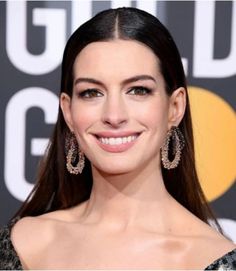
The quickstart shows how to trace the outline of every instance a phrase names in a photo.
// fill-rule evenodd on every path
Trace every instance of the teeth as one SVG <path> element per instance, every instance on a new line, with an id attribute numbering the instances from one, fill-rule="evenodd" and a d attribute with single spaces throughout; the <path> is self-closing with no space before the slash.
<path id="1" fill-rule="evenodd" d="M 123 137 L 111 138 L 113 137 L 109 138 L 104 138 L 102 137 L 98 139 L 104 144 L 113 145 L 118 145 L 128 143 L 134 141 L 137 137 L 137 135 L 132 135 L 134 136 Z"/>

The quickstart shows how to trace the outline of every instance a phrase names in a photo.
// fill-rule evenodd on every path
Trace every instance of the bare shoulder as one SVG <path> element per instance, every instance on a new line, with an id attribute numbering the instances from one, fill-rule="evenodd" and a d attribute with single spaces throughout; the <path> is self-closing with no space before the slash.
<path id="1" fill-rule="evenodd" d="M 202 221 L 198 220 L 195 225 L 195 229 L 197 234 L 196 234 L 194 239 L 193 237 L 194 249 L 195 252 L 193 256 L 194 258 L 196 254 L 199 255 L 199 260 L 202 259 L 203 266 L 207 266 L 216 260 L 217 260 L 223 256 L 236 248 L 236 244 L 235 244 L 219 232 L 216 229 Z"/>
<path id="2" fill-rule="evenodd" d="M 182 224 L 182 233 L 184 228 L 184 233 L 188 238 L 185 239 L 186 243 L 187 251 L 185 260 L 190 263 L 189 268 L 192 269 L 204 269 L 217 260 L 221 258 L 231 251 L 235 249 L 236 245 L 230 240 L 224 236 L 213 227 L 204 222 L 195 216 L 191 214 L 185 216 L 186 220 L 182 220 L 187 223 Z"/>
<path id="3" fill-rule="evenodd" d="M 229 239 L 219 232 L 210 226 L 208 224 L 205 232 L 207 237 L 206 240 L 212 248 L 214 247 L 216 251 L 219 251 L 219 254 L 223 254 L 222 255 L 236 248 L 236 244 L 235 244 Z"/>
<path id="4" fill-rule="evenodd" d="M 25 217 L 19 220 L 13 227 L 11 233 L 11 239 L 14 246 L 20 251 L 25 251 L 27 254 L 27 250 L 31 250 L 31 248 L 35 248 L 37 251 L 41 249 L 53 241 L 57 234 L 60 227 L 69 223 L 76 221 L 78 217 L 77 217 L 79 212 L 77 210 L 82 208 L 79 206 L 69 209 L 59 210 L 47 213 L 39 216 L 33 217 Z M 74 210 L 76 207 L 76 213 Z"/>
<path id="5" fill-rule="evenodd" d="M 51 235 L 56 226 L 57 222 L 65 222 L 69 219 L 70 215 L 70 211 L 68 214 L 68 211 L 64 210 L 60 210 L 48 213 L 39 216 L 31 217 L 25 217 L 21 219 L 14 225 L 12 229 L 11 238 L 14 240 L 20 240 L 20 238 L 24 239 L 25 240 L 27 234 L 27 239 L 32 240 L 32 238 L 39 238 L 42 240 L 43 237 L 47 237 Z"/>
<path id="6" fill-rule="evenodd" d="M 199 255 L 207 255 L 206 259 L 208 259 L 209 260 L 205 262 L 205 267 L 208 266 L 217 260 L 218 260 L 233 250 L 236 249 L 236 245 L 230 240 L 228 239 L 220 233 L 208 226 L 209 228 L 206 232 L 205 238 L 203 238 L 198 247 L 198 251 Z"/>
<path id="7" fill-rule="evenodd" d="M 235 249 L 236 245 L 222 234 L 216 230 L 216 226 L 215 228 L 212 221 L 211 226 L 203 221 L 181 205 L 174 200 L 174 206 L 173 211 L 174 209 L 173 217 L 175 218 L 174 222 L 178 225 L 177 229 L 180 236 L 184 233 L 184 235 L 189 236 L 192 240 L 195 248 L 197 243 L 200 251 L 204 247 L 203 252 L 210 248 L 209 252 L 214 251 L 219 254 Z"/>
<path id="8" fill-rule="evenodd" d="M 214 228 L 203 221 L 197 217 L 189 211 L 183 207 L 179 205 L 175 205 L 175 211 L 173 215 L 175 219 L 174 221 L 177 226 L 177 233 L 184 242 L 186 246 L 186 258 L 190 263 L 194 264 L 190 266 L 192 270 L 196 267 L 205 267 L 226 254 L 236 248 L 235 244 L 224 236 Z M 179 214 L 176 217 L 175 214 Z"/>
<path id="9" fill-rule="evenodd" d="M 199 233 L 200 235 L 200 231 L 202 236 L 205 236 L 207 241 L 211 243 L 210 241 L 214 242 L 216 245 L 216 241 L 220 247 L 230 248 L 228 249 L 232 248 L 232 249 L 236 247 L 236 245 L 229 239 L 217 230 L 215 226 L 214 228 L 214 225 L 211 226 L 204 222 L 200 221 L 197 225 L 199 228 Z"/>
<path id="10" fill-rule="evenodd" d="M 50 230 L 52 227 L 52 223 L 47 219 L 43 219 L 40 217 L 25 217 L 21 219 L 13 226 L 11 233 L 11 239 L 14 246 L 19 254 L 20 254 L 21 250 L 23 254 L 27 249 L 33 248 L 37 246 L 38 248 L 43 242 L 41 241 L 46 241 L 50 236 Z"/>
<path id="11" fill-rule="evenodd" d="M 63 211 L 57 211 L 49 213 L 34 217 L 25 217 L 19 220 L 13 227 L 11 231 L 11 240 L 14 247 L 23 265 L 23 267 L 27 269 L 30 266 L 40 260 L 40 255 L 43 255 L 47 247 L 48 247 L 57 239 L 58 226 L 62 225 L 69 220 L 70 212 L 65 210 Z"/>

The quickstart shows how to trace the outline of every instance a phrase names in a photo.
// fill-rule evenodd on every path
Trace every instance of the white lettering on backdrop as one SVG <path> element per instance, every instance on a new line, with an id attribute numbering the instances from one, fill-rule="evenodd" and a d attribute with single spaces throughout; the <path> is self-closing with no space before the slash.
<path id="1" fill-rule="evenodd" d="M 212 78 L 219 78 L 228 77 L 236 74 L 236 1 L 233 1 L 232 6 L 231 38 L 231 42 L 230 51 L 229 55 L 223 59 L 213 59 L 214 49 L 214 44 L 215 22 L 215 1 L 195 1 L 194 30 L 193 67 L 193 77 Z"/>
<path id="2" fill-rule="evenodd" d="M 33 87 L 18 91 L 15 95 L 14 94 L 8 103 L 6 110 L 5 121 L 6 125 L 5 134 L 5 147 L 4 154 L 5 152 L 4 177 L 6 186 L 10 193 L 17 199 L 23 201 L 31 191 L 33 186 L 25 178 L 25 151 L 26 137 L 25 133 L 26 127 L 26 114 L 29 109 L 33 107 L 38 107 L 43 110 L 45 117 L 45 123 L 49 124 L 53 124 L 56 122 L 58 105 L 58 97 L 50 91 L 46 89 Z M 31 146 L 37 144 L 37 140 L 42 146 L 42 139 L 34 139 Z M 33 152 L 36 152 L 35 148 L 37 149 L 37 153 L 43 152 L 45 150 L 40 150 L 34 146 Z"/>
<path id="3" fill-rule="evenodd" d="M 6 35 L 7 53 L 9 58 L 15 67 L 28 74 L 37 75 L 48 73 L 54 70 L 61 62 L 61 58 L 66 40 L 66 11 L 63 9 L 57 9 L 37 8 L 33 9 L 33 24 L 36 26 L 45 26 L 45 49 L 43 53 L 39 55 L 32 55 L 27 49 L 27 30 L 26 1 L 8 1 L 7 4 L 6 15 L 7 19 L 6 24 Z"/>
<path id="4" fill-rule="evenodd" d="M 72 21 L 71 28 L 73 33 L 81 24 L 82 24 L 88 20 L 92 17 L 92 1 L 90 0 L 83 0 L 79 1 L 77 0 L 73 0 L 72 3 L 72 15 L 71 17 Z"/>

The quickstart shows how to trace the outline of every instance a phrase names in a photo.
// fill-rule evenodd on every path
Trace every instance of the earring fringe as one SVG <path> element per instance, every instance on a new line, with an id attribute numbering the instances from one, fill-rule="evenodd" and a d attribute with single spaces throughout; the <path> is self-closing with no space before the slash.
<path id="1" fill-rule="evenodd" d="M 79 173 L 81 174 L 85 165 L 85 157 L 83 153 L 80 149 L 74 133 L 68 133 L 66 136 L 65 142 L 66 158 L 66 167 L 69 173 L 72 174 L 78 175 Z M 77 164 L 75 166 L 73 165 L 76 161 L 77 160 L 78 160 Z"/>
<path id="2" fill-rule="evenodd" d="M 166 139 L 161 149 L 161 158 L 164 169 L 165 168 L 169 170 L 177 167 L 179 163 L 180 162 L 182 149 L 184 148 L 185 144 L 184 136 L 179 128 L 175 126 L 172 126 L 170 130 L 168 131 Z M 171 162 L 169 159 L 169 147 L 171 139 L 173 140 L 173 145 L 172 143 L 173 148 L 173 152 L 174 158 Z"/>

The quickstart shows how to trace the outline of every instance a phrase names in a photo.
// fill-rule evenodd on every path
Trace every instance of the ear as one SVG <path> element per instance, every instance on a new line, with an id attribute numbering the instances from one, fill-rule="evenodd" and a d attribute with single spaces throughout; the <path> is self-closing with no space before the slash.
<path id="1" fill-rule="evenodd" d="M 181 87 L 180 87 L 173 92 L 170 98 L 169 104 L 168 121 L 168 129 L 169 129 L 173 126 L 178 126 L 182 119 L 184 115 L 186 106 L 186 92 L 185 88 Z"/>
<path id="2" fill-rule="evenodd" d="M 71 99 L 69 95 L 65 93 L 61 93 L 60 98 L 60 106 L 63 113 L 64 118 L 66 123 L 67 123 L 67 125 L 72 132 L 73 132 L 73 128 L 71 112 Z"/>

